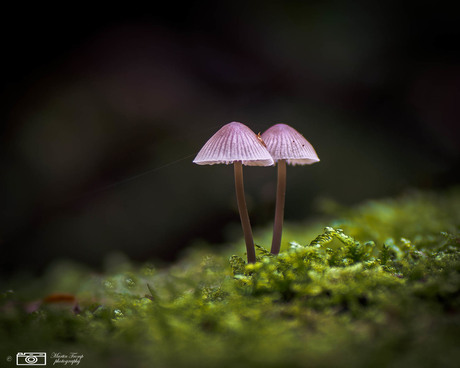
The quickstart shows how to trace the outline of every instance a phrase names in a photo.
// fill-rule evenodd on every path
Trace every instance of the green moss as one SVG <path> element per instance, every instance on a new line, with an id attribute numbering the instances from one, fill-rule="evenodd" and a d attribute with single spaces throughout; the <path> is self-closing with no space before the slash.
<path id="1" fill-rule="evenodd" d="M 0 357 L 14 356 L 18 351 L 75 351 L 86 355 L 80 366 L 150 367 L 155 366 L 180 367 L 428 367 L 434 366 L 455 367 L 460 359 L 460 193 L 458 188 L 441 194 L 416 192 L 397 199 L 368 202 L 354 209 L 344 209 L 334 206 L 338 216 L 311 240 L 311 227 L 285 232 L 298 234 L 278 256 L 272 256 L 263 246 L 257 246 L 258 259 L 255 264 L 246 264 L 243 254 L 228 257 L 224 253 L 195 251 L 168 269 L 156 269 L 153 265 L 117 267 L 100 276 L 76 266 L 57 266 L 44 278 L 0 295 Z M 33 312 L 31 290 L 42 297 L 51 292 L 73 292 L 81 309 L 76 314 L 71 305 L 43 304 Z"/>

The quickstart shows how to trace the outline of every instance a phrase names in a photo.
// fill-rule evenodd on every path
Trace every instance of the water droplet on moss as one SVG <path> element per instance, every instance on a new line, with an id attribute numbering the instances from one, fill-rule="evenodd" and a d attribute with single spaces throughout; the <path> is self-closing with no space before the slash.
<path id="1" fill-rule="evenodd" d="M 124 315 L 123 312 L 119 309 L 115 309 L 113 312 L 116 318 L 120 318 L 125 316 Z"/>
<path id="2" fill-rule="evenodd" d="M 135 281 L 131 278 L 127 278 L 126 280 L 125 278 L 125 284 L 128 288 L 132 288 L 136 286 L 136 285 Z"/>

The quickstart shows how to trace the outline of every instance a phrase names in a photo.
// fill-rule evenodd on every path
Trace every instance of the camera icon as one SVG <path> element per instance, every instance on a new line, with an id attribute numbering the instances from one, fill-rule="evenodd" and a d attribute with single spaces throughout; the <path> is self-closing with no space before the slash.
<path id="1" fill-rule="evenodd" d="M 19 366 L 45 366 L 46 364 L 46 353 L 42 352 L 18 352 L 16 356 L 16 365 Z"/>

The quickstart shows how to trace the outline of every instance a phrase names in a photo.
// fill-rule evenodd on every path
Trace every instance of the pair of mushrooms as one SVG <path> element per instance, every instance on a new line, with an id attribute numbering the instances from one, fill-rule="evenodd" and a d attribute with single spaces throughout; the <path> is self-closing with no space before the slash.
<path id="1" fill-rule="evenodd" d="M 284 212 L 286 184 L 286 164 L 299 165 L 311 164 L 320 161 L 313 147 L 301 134 L 291 127 L 285 124 L 276 124 L 263 133 L 257 135 L 244 124 L 237 122 L 232 122 L 225 125 L 209 139 L 199 152 L 193 162 L 199 165 L 234 164 L 234 171 L 237 202 L 247 250 L 248 263 L 254 263 L 256 258 L 252 232 L 244 194 L 243 176 L 242 165 L 253 166 L 272 166 L 278 162 L 278 176 L 275 215 L 271 253 L 277 255 L 280 250 Z"/>

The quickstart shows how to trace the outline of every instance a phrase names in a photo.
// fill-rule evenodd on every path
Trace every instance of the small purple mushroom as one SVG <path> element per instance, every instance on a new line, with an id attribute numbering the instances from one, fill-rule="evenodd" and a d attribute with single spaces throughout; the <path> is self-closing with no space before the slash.
<path id="1" fill-rule="evenodd" d="M 277 189 L 275 213 L 274 226 L 271 253 L 276 255 L 280 251 L 282 232 L 284 213 L 286 185 L 286 163 L 294 165 L 302 165 L 311 164 L 320 161 L 312 145 L 298 132 L 293 128 L 285 124 L 276 124 L 262 134 L 262 138 L 265 143 L 268 150 L 273 157 L 274 161 L 278 163 L 278 172 Z"/>
<path id="2" fill-rule="evenodd" d="M 235 187 L 238 206 L 241 221 L 247 250 L 248 263 L 254 263 L 256 258 L 252 232 L 244 194 L 243 174 L 242 165 L 253 166 L 271 166 L 275 164 L 263 142 L 250 128 L 238 122 L 232 122 L 224 126 L 209 139 L 198 153 L 193 162 L 199 165 L 230 164 L 234 164 Z"/>

